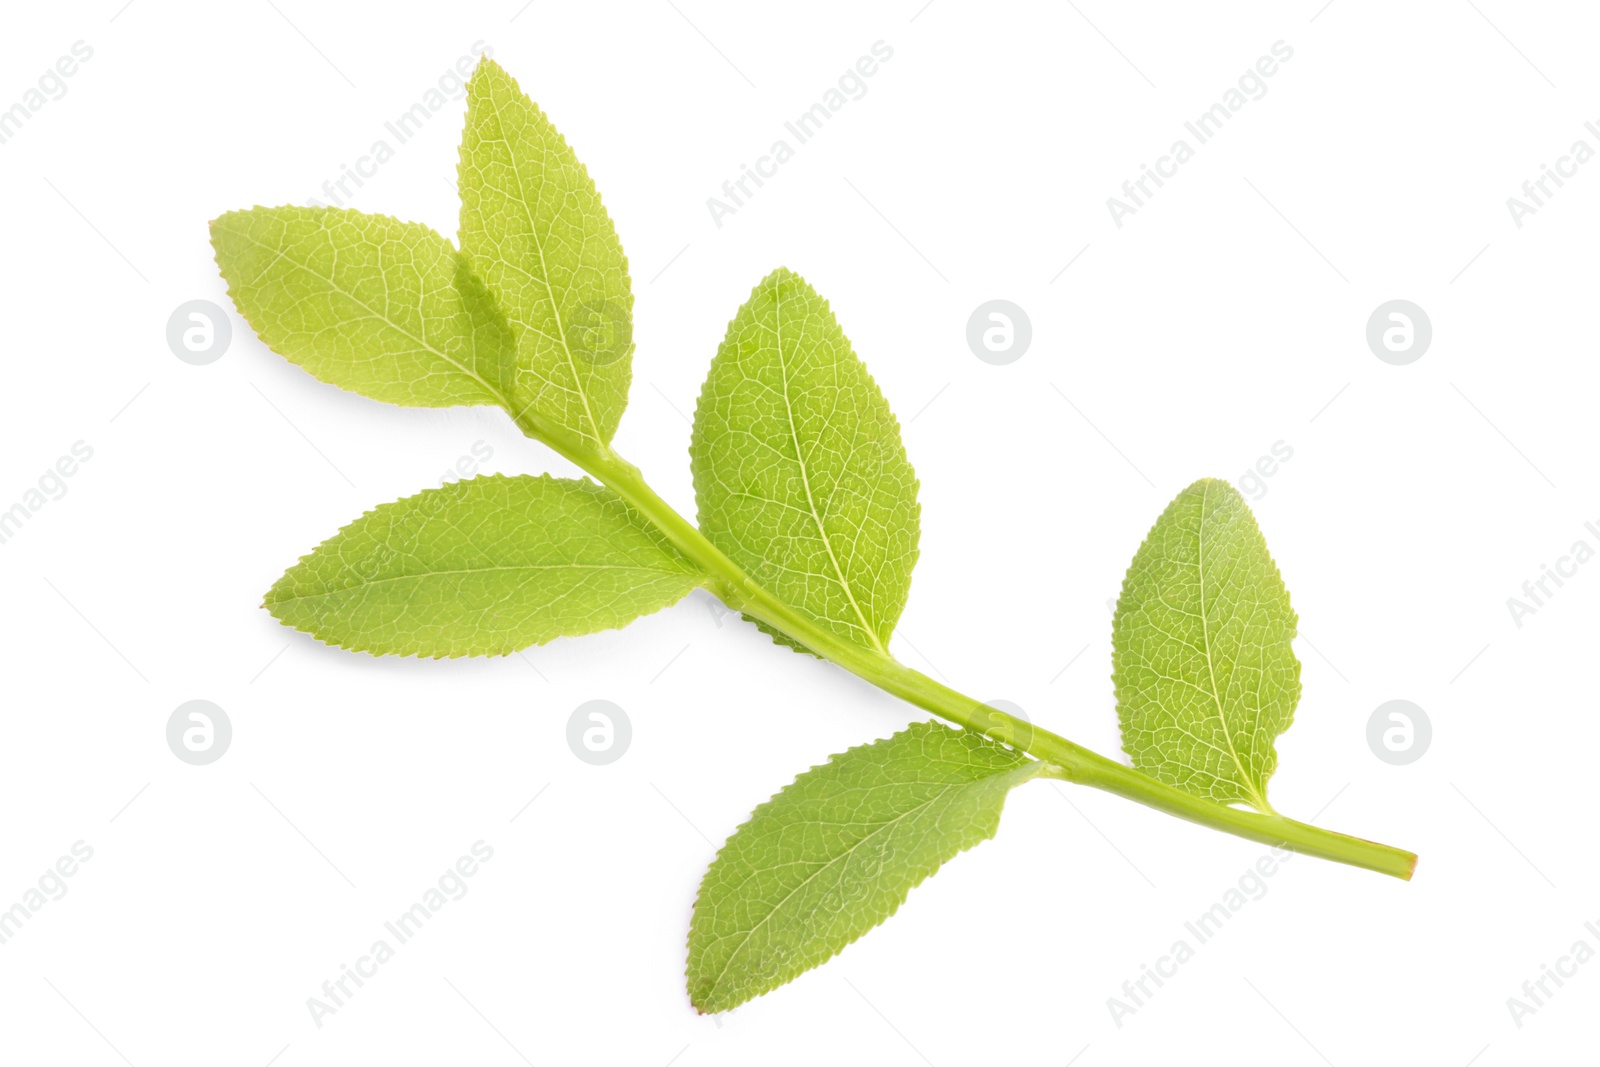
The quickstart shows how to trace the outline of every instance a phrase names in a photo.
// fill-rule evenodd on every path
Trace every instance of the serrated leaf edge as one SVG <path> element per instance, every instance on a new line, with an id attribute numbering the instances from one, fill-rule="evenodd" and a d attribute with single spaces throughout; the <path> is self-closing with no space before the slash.
<path id="1" fill-rule="evenodd" d="M 319 382 L 363 399 L 398 407 L 434 406 L 401 404 L 376 399 L 342 384 L 322 377 L 298 360 L 276 350 L 263 338 L 260 329 L 243 309 L 216 245 L 217 225 L 225 218 L 235 215 L 246 215 L 259 211 L 280 211 L 286 209 L 301 211 L 349 214 L 384 220 L 403 226 L 417 226 L 441 240 L 449 250 L 458 268 L 466 270 L 483 288 L 486 295 L 491 295 L 487 284 L 475 274 L 456 243 L 426 223 L 403 219 L 395 215 L 322 205 L 285 204 L 265 205 L 259 203 L 248 208 L 234 209 L 222 213 L 208 222 L 208 238 L 213 250 L 213 260 L 225 285 L 225 290 L 235 311 L 264 347 Z M 430 345 L 429 349 L 487 390 L 494 399 L 482 404 L 454 404 L 442 407 L 481 407 L 493 403 L 509 411 L 509 399 L 502 390 L 481 378 L 476 371 L 463 366 L 447 355 Z M 511 328 L 496 298 L 493 309 L 500 323 L 509 333 Z"/>
<path id="2" fill-rule="evenodd" d="M 1220 486 L 1237 495 L 1237 490 L 1225 479 L 1203 477 L 1189 484 L 1174 497 L 1156 518 L 1131 559 L 1120 588 L 1116 608 L 1113 613 L 1112 670 L 1111 674 L 1119 728 L 1120 751 L 1128 757 L 1129 766 L 1159 781 L 1163 780 L 1136 765 L 1134 752 L 1127 747 L 1126 736 L 1127 725 L 1121 688 L 1117 683 L 1122 658 L 1114 640 L 1117 626 L 1124 614 L 1123 603 L 1128 591 L 1132 565 L 1150 542 L 1167 511 L 1184 493 L 1199 485 Z M 1268 783 L 1280 764 L 1276 740 L 1293 727 L 1303 693 L 1302 663 L 1298 654 L 1293 652 L 1292 642 L 1298 635 L 1298 615 L 1281 572 L 1252 509 L 1244 501 L 1244 510 L 1261 541 L 1274 576 L 1283 588 L 1285 597 L 1289 599 L 1291 655 L 1294 661 L 1294 700 L 1283 728 L 1269 740 L 1271 764 L 1261 783 L 1260 797 L 1266 814 L 1276 813 L 1266 798 Z M 1176 783 L 1166 783 L 1208 800 L 1216 799 Z M 1255 794 L 1253 787 L 1242 780 L 1242 773 L 1237 782 L 1246 793 Z M 1236 760 L 1235 770 L 1243 772 Z"/>
<path id="3" fill-rule="evenodd" d="M 630 393 L 633 376 L 632 358 L 636 348 L 632 340 L 632 332 L 635 296 L 633 291 L 629 260 L 612 216 L 585 162 L 567 140 L 561 130 L 508 70 L 488 55 L 483 55 L 468 82 L 469 91 L 472 82 L 484 69 L 493 69 L 505 78 L 513 91 L 522 97 L 536 116 L 544 121 L 560 145 L 570 153 L 580 173 L 594 191 L 597 206 L 616 237 L 626 292 L 626 309 L 630 330 L 629 350 L 620 359 L 625 362 L 627 374 L 622 391 L 625 397 Z M 593 429 L 593 434 L 579 431 L 580 440 L 597 442 L 602 448 L 608 445 L 616 429 L 604 437 L 600 436 L 601 427 L 594 419 L 587 392 L 578 378 L 570 349 L 563 334 L 562 341 L 578 392 L 584 399 L 585 414 Z M 464 207 L 464 200 L 459 194 L 467 161 L 465 157 L 465 122 L 462 140 L 457 149 L 457 186 L 459 203 Z M 480 278 L 482 284 L 504 316 L 501 294 L 485 280 Z M 504 406 L 514 420 L 520 420 L 533 403 L 525 404 L 521 411 L 513 410 L 508 398 Z M 460 238 L 461 220 L 458 208 L 456 246 L 464 249 Z M 550 292 L 549 282 L 546 278 L 546 289 Z M 510 328 L 514 334 L 517 328 L 511 324 Z"/>
<path id="4" fill-rule="evenodd" d="M 995 775 L 1016 775 L 1015 779 L 1007 788 L 1007 793 L 1042 773 L 1049 766 L 1045 762 L 1027 757 L 1017 750 L 991 741 L 975 732 L 930 719 L 912 723 L 904 730 L 885 738 L 853 746 L 798 774 L 775 794 L 755 807 L 748 818 L 738 825 L 719 849 L 701 879 L 690 916 L 697 914 L 704 890 L 706 874 L 721 860 L 735 837 L 808 775 L 824 769 L 846 756 L 913 732 L 923 734 L 942 729 L 956 735 L 970 734 L 981 741 L 1020 758 L 1015 767 Z M 695 1001 L 690 989 L 690 1000 L 699 1015 L 714 1014 L 732 1009 L 773 992 L 839 956 L 842 952 L 894 916 L 916 888 L 958 856 L 995 837 L 999 828 L 998 816 L 995 832 L 959 849 L 957 853 L 908 885 L 905 892 L 893 901 L 887 914 L 876 923 L 853 936 L 824 959 L 791 978 L 769 989 L 726 1006 L 709 1009 Z M 687 949 L 695 932 L 692 919 L 686 941 Z M 686 963 L 685 978 L 691 977 Z"/>
<path id="5" fill-rule="evenodd" d="M 378 651 L 328 638 L 313 629 L 282 619 L 273 609 L 272 593 L 288 578 L 289 574 L 312 558 L 321 548 L 372 516 L 380 510 L 446 487 L 427 487 L 408 496 L 373 507 L 340 528 L 297 559 L 269 589 L 261 606 L 281 624 L 306 634 L 325 646 L 361 653 L 379 659 L 390 657 L 405 659 L 430 660 L 474 658 L 504 658 L 530 647 L 541 647 L 563 637 L 583 637 L 624 628 L 636 619 L 618 626 L 605 627 L 572 635 L 559 635 L 524 646 L 508 647 L 504 651 L 476 653 L 440 653 L 428 656 L 419 651 L 412 652 Z M 608 491 L 606 487 L 586 478 L 559 478 L 548 474 L 534 475 L 505 475 L 497 473 L 477 476 L 463 481 L 515 481 L 525 478 L 538 482 L 555 483 L 573 483 Z M 693 576 L 696 572 L 686 562 L 685 573 Z"/>
<path id="6" fill-rule="evenodd" d="M 830 301 L 801 275 L 781 264 L 759 280 L 728 321 L 718 348 L 719 354 L 744 308 L 761 293 L 763 287 L 775 279 L 793 278 L 821 299 L 823 310 L 845 341 L 849 353 L 856 361 L 869 384 L 884 401 L 890 424 L 912 475 L 911 489 L 912 493 L 911 519 L 916 531 L 916 542 L 912 551 L 908 573 L 906 601 L 892 619 L 886 620 L 888 633 L 872 636 L 882 644 L 880 651 L 886 652 L 889 641 L 909 601 L 916 565 L 920 558 L 921 516 L 920 481 L 905 449 L 901 425 L 885 394 L 860 356 L 832 310 Z M 692 480 L 696 498 L 696 525 L 703 528 L 705 523 L 700 472 L 695 469 L 695 450 L 702 441 L 700 414 L 710 380 L 709 372 L 697 396 L 694 414 L 691 420 L 691 439 L 688 447 Z M 788 648 L 792 652 L 823 658 L 803 647 L 793 647 L 769 632 L 775 646 Z M 812 618 L 811 613 L 790 603 L 794 610 Z M 854 591 L 846 588 L 847 597 L 854 603 Z M 768 627 L 750 618 L 764 633 Z"/>

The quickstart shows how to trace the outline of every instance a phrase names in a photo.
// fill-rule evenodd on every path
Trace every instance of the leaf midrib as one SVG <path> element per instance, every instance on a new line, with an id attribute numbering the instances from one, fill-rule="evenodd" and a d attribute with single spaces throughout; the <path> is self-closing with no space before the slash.
<path id="1" fill-rule="evenodd" d="M 833 857 L 802 880 L 745 933 L 731 952 L 708 989 L 708 1001 L 716 991 L 736 958 L 748 945 L 757 932 L 799 892 L 841 861 L 849 858 L 859 848 L 874 837 L 897 826 L 908 818 L 920 814 L 941 800 L 953 790 L 960 790 L 992 784 L 998 778 L 1036 774 L 1044 765 L 1036 761 L 1026 761 L 964 782 L 947 782 L 934 796 L 888 821 L 881 823 L 843 852 Z M 898 783 L 890 782 L 876 788 L 891 788 L 900 786 L 932 783 Z M 1007 791 L 1020 781 L 1006 786 Z M 762 871 L 775 869 L 763 867 Z"/>
<path id="2" fill-rule="evenodd" d="M 256 247 L 264 249 L 327 284 L 332 291 L 354 303 L 373 318 L 385 324 L 423 349 L 435 355 L 471 378 L 483 387 L 494 400 L 509 408 L 508 399 L 498 389 L 487 382 L 473 369 L 457 361 L 447 353 L 411 333 L 408 329 L 373 308 L 360 298 L 337 284 L 331 276 L 322 274 L 309 265 L 290 256 L 286 250 L 274 247 L 257 240 L 248 232 L 236 229 L 235 234 Z M 324 227 L 323 232 L 330 232 Z M 253 284 L 260 284 L 259 279 Z"/>
<path id="3" fill-rule="evenodd" d="M 267 600 L 269 604 L 277 605 L 322 599 L 394 582 L 417 581 L 431 578 L 506 571 L 517 572 L 551 570 L 578 571 L 631 571 L 665 577 L 681 575 L 692 579 L 694 573 L 675 568 L 659 568 L 640 565 L 600 564 L 529 564 L 525 565 L 502 565 L 483 567 L 449 568 L 411 574 L 369 579 L 335 589 Z"/>
<path id="4" fill-rule="evenodd" d="M 544 285 L 568 367 L 572 375 L 575 390 L 581 399 L 587 424 L 594 432 L 583 432 L 581 436 L 590 437 L 598 444 L 603 445 L 600 426 L 594 417 L 587 390 L 578 370 L 565 334 L 565 327 L 553 288 L 535 215 L 527 201 L 516 152 L 506 131 L 499 103 L 492 88 L 486 95 L 510 161 L 516 192 L 516 202 L 521 205 L 528 222 L 530 236 L 534 244 L 539 258 L 541 279 Z M 534 405 L 535 401 L 530 400 L 518 417 Z M 543 330 L 536 330 L 544 337 Z"/>
<path id="5" fill-rule="evenodd" d="M 738 942 L 709 988 L 709 992 L 715 992 L 740 952 L 744 950 L 757 932 L 799 892 L 840 861 L 847 859 L 859 848 L 874 837 L 896 826 L 904 820 L 923 811 L 940 800 L 953 789 L 963 784 L 970 785 L 986 779 L 980 779 L 970 783 L 948 783 L 937 794 L 913 808 L 878 826 L 844 851 L 830 859 L 800 882 L 764 915 Z"/>
<path id="6" fill-rule="evenodd" d="M 833 568 L 836 578 L 873 649 L 883 655 L 887 651 L 874 629 L 868 622 L 844 574 L 816 507 L 810 484 L 809 471 L 799 439 L 789 395 L 789 378 L 786 357 L 784 353 L 782 328 L 783 324 L 782 308 L 781 279 L 774 277 L 773 282 L 774 316 L 775 322 L 773 331 L 777 350 L 786 420 L 795 450 L 795 461 L 799 469 L 809 512 Z"/>
<path id="7" fill-rule="evenodd" d="M 1209 633 L 1209 620 L 1206 599 L 1204 543 L 1208 502 L 1211 488 L 1209 484 L 1203 486 L 1199 521 L 1196 534 L 1197 546 L 1196 560 L 1200 609 L 1199 614 L 1202 625 L 1202 638 L 1213 700 L 1228 752 L 1233 761 L 1238 780 L 1256 807 L 1266 813 L 1272 810 L 1247 776 L 1244 765 L 1238 755 L 1224 711 L 1215 676 L 1213 651 Z"/>

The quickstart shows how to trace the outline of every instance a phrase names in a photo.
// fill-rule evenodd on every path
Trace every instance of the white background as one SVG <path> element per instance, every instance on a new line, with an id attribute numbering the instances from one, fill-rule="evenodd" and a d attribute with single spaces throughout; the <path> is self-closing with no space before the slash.
<path id="1" fill-rule="evenodd" d="M 1600 163 L 1584 168 L 1519 229 L 1504 203 L 1600 118 L 1595 13 L 1581 6 L 1462 2 L 1160 5 L 969 3 L 759 5 L 657 0 L 628 5 L 108 1 L 8 9 L 0 47 L 0 108 L 12 105 L 79 39 L 94 55 L 0 151 L 6 375 L 0 510 L 17 502 L 80 439 L 94 455 L 0 552 L 5 674 L 0 909 L 18 901 L 76 840 L 95 854 L 0 952 L 0 1060 L 68 1064 L 612 1063 L 633 1065 L 1078 1063 L 1505 1064 L 1591 1060 L 1600 963 L 1586 965 L 1518 1028 L 1505 1003 L 1600 920 L 1593 840 L 1597 562 L 1516 627 L 1505 602 L 1600 521 L 1595 482 L 1594 246 Z M 384 661 L 323 648 L 260 611 L 261 593 L 301 554 L 366 509 L 435 483 L 480 441 L 494 452 L 485 470 L 571 473 L 496 412 L 389 408 L 322 385 L 265 349 L 235 316 L 232 347 L 209 367 L 180 363 L 164 340 L 168 315 L 192 298 L 226 303 L 205 226 L 222 210 L 316 196 L 481 39 L 547 111 L 591 169 L 629 254 L 637 297 L 633 401 L 615 443 L 680 510 L 693 514 L 685 420 L 727 321 L 762 274 L 786 263 L 826 295 L 899 416 L 922 485 L 922 556 L 895 650 L 910 663 L 1108 754 L 1117 752 L 1107 605 L 1145 532 L 1172 495 L 1200 475 L 1236 479 L 1280 440 L 1294 450 L 1253 505 L 1301 614 L 1304 694 L 1271 794 L 1282 811 L 1420 853 L 1413 883 L 1298 858 L 1120 1028 L 1106 1007 L 1265 851 L 1091 791 L 1036 782 L 1013 796 L 999 835 L 914 892 L 898 916 L 823 968 L 721 1019 L 697 1017 L 682 990 L 688 910 L 714 848 L 765 797 L 828 754 L 893 732 L 919 713 L 835 669 L 780 649 L 700 596 L 630 627 L 493 661 Z M 348 201 L 454 232 L 459 100 L 453 100 Z M 319 1029 L 305 1005 L 480 838 L 495 852 L 456 900 Z M 1116 228 L 1105 204 L 1280 39 L 1294 57 L 1144 208 Z M 721 229 L 704 204 L 881 39 L 894 58 Z M 1015 301 L 1032 317 L 1033 345 L 1009 367 L 980 363 L 963 338 L 968 314 L 991 297 Z M 1433 346 L 1409 367 L 1380 363 L 1363 338 L 1372 309 L 1395 297 L 1418 302 L 1433 320 Z M 580 763 L 564 742 L 568 714 L 595 697 L 626 708 L 635 738 L 612 766 Z M 225 708 L 235 736 L 221 761 L 193 768 L 167 750 L 167 716 L 194 697 Z M 1390 767 L 1367 748 L 1368 715 L 1394 697 L 1425 708 L 1435 739 L 1418 763 Z"/>

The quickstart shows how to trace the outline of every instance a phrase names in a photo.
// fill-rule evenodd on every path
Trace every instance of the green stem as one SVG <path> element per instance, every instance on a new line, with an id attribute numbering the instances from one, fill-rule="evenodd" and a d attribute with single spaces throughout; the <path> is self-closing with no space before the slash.
<path id="1" fill-rule="evenodd" d="M 1050 765 L 1049 776 L 1111 792 L 1175 816 L 1236 836 L 1409 880 L 1418 857 L 1401 849 L 1326 830 L 1280 816 L 1235 808 L 1197 797 L 960 693 L 882 653 L 846 641 L 780 601 L 748 575 L 651 489 L 638 469 L 607 448 L 599 451 L 562 445 L 533 427 L 523 426 L 528 434 L 544 441 L 614 491 L 657 528 L 707 576 L 709 588 L 731 608 L 763 621 L 821 656 L 886 691 L 951 722 L 1017 748 Z"/>
<path id="2" fill-rule="evenodd" d="M 1404 850 L 1323 829 L 1278 815 L 1264 814 L 1223 805 L 1183 791 L 1053 733 L 985 705 L 885 656 L 876 673 L 857 672 L 876 685 L 940 716 L 1020 748 L 1052 766 L 1049 776 L 1107 791 L 1201 825 L 1248 839 L 1410 880 L 1418 857 Z"/>

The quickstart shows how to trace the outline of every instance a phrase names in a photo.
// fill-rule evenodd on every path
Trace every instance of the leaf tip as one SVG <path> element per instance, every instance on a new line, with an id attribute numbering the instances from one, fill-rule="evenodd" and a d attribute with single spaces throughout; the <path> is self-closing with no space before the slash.
<path id="1" fill-rule="evenodd" d="M 473 72 L 469 80 L 469 84 L 481 76 L 497 74 L 503 76 L 509 76 L 504 67 L 500 64 L 489 54 L 486 52 L 480 56 L 478 64 L 474 67 Z"/>
<path id="2" fill-rule="evenodd" d="M 1215 492 L 1219 492 L 1243 502 L 1242 496 L 1229 480 L 1208 476 L 1196 479 L 1184 490 L 1182 495 L 1209 494 Z"/>

